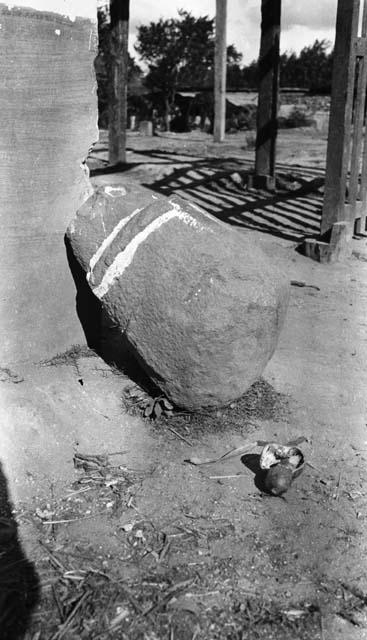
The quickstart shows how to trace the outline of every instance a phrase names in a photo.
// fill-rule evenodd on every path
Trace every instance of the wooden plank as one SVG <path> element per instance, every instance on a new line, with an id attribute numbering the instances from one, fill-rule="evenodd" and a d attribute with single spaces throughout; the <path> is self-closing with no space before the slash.
<path id="1" fill-rule="evenodd" d="M 275 176 L 276 143 L 278 124 L 277 120 L 279 84 L 279 46 L 280 30 L 281 0 L 261 0 L 261 37 L 259 61 L 259 91 L 257 117 L 256 155 L 255 162 L 255 175 Z"/>
<path id="2" fill-rule="evenodd" d="M 364 142 L 362 158 L 361 178 L 360 199 L 363 204 L 363 209 L 366 210 L 367 204 L 367 153 L 366 130 L 364 136 Z M 364 55 L 367 56 L 367 40 L 366 36 L 367 32 L 367 0 L 364 0 L 363 14 L 362 25 L 362 38 L 365 46 L 364 51 Z M 357 223 L 356 233 L 360 233 L 357 228 L 362 228 L 362 222 Z M 366 58 L 365 59 L 366 66 L 367 65 Z"/>
<path id="3" fill-rule="evenodd" d="M 354 233 L 357 235 L 364 234 L 366 231 L 366 216 L 362 216 L 364 217 L 360 217 L 355 220 Z"/>
<path id="4" fill-rule="evenodd" d="M 226 72 L 227 68 L 226 37 L 227 9 L 227 0 L 216 0 L 216 24 L 215 47 L 215 67 L 214 90 L 214 142 L 222 142 L 225 136 L 226 92 Z"/>
<path id="5" fill-rule="evenodd" d="M 329 254 L 329 243 L 320 241 L 314 238 L 306 238 L 304 242 L 304 252 L 305 256 L 310 258 L 318 262 L 323 263 L 327 263 Z"/>
<path id="6" fill-rule="evenodd" d="M 355 52 L 357 57 L 363 57 L 366 55 L 366 51 L 367 39 L 366 37 L 358 37 L 355 44 Z"/>
<path id="7" fill-rule="evenodd" d="M 366 39 L 367 33 L 367 0 L 361 0 L 361 7 L 363 3 L 363 7 L 362 26 L 361 33 L 361 37 L 362 39 Z"/>
<path id="8" fill-rule="evenodd" d="M 352 228 L 350 223 L 346 222 L 337 222 L 332 226 L 330 243 L 325 242 L 314 238 L 307 238 L 303 245 L 305 256 L 322 263 L 332 263 L 342 261 L 349 258 L 352 252 L 352 245 L 351 241 L 352 237 Z"/>
<path id="9" fill-rule="evenodd" d="M 362 27 L 361 30 L 362 36 L 357 39 L 357 51 L 362 53 L 357 58 L 358 77 L 355 90 L 354 117 L 352 141 L 351 164 L 349 186 L 348 201 L 352 208 L 350 219 L 355 218 L 356 214 L 356 201 L 358 196 L 362 195 L 362 188 L 359 190 L 361 166 L 361 157 L 362 147 L 365 153 L 367 151 L 363 146 L 364 141 L 363 130 L 366 100 L 367 74 L 367 62 L 366 58 L 367 40 L 365 36 L 367 27 L 367 0 L 363 0 Z M 363 171 L 360 182 L 363 183 Z M 363 167 L 363 158 L 362 160 L 362 169 Z M 361 2 L 360 11 L 362 6 Z"/>
<path id="10" fill-rule="evenodd" d="M 316 240 L 316 238 L 306 238 L 303 245 L 305 256 L 323 264 L 329 263 L 329 242 L 321 242 L 321 240 Z"/>
<path id="11" fill-rule="evenodd" d="M 365 206 L 364 208 L 363 203 L 361 200 L 357 200 L 355 204 L 355 209 L 354 214 L 356 218 L 359 218 L 364 216 L 366 212 L 365 211 Z M 352 219 L 351 210 L 350 212 L 351 205 L 348 203 L 346 203 L 345 206 L 347 213 L 346 219 Z"/>
<path id="12" fill-rule="evenodd" d="M 332 228 L 329 249 L 329 258 L 328 262 L 333 262 L 342 261 L 351 256 L 352 246 L 351 242 L 353 230 L 353 224 L 344 221 L 335 223 Z"/>
<path id="13" fill-rule="evenodd" d="M 367 62 L 365 58 L 358 58 L 357 61 L 358 74 L 356 86 L 356 96 L 354 106 L 354 117 L 352 137 L 351 163 L 348 196 L 347 200 L 352 206 L 351 217 L 355 217 L 355 211 L 356 201 L 359 194 L 359 180 L 361 164 L 361 156 L 363 140 L 363 127 L 366 97 L 367 75 Z"/>
<path id="14" fill-rule="evenodd" d="M 126 140 L 127 118 L 127 92 L 128 70 L 128 40 L 129 18 L 129 0 L 110 0 L 110 84 L 109 107 L 109 164 L 114 165 L 126 162 Z"/>
<path id="15" fill-rule="evenodd" d="M 359 234 L 364 233 L 366 229 L 366 217 L 367 213 L 366 202 L 362 200 L 357 200 L 354 207 L 353 206 L 353 211 L 350 211 L 352 205 L 348 204 L 345 205 L 346 215 L 346 220 L 353 220 L 354 216 L 354 233 Z"/>
<path id="16" fill-rule="evenodd" d="M 332 90 L 326 168 L 324 203 L 321 224 L 321 234 L 331 230 L 335 222 L 343 220 L 345 215 L 344 208 L 347 176 L 350 152 L 354 78 L 355 66 L 355 53 L 353 45 L 357 34 L 360 0 L 338 0 L 332 83 Z"/>

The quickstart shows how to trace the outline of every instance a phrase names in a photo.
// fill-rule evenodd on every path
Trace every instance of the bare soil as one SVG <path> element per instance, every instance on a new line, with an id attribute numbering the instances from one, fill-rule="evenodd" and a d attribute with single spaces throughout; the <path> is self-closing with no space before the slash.
<path id="1" fill-rule="evenodd" d="M 103 133 L 89 160 L 95 185 L 134 179 L 166 194 L 174 191 L 194 200 L 253 238 L 298 285 L 292 285 L 289 312 L 276 352 L 260 380 L 240 400 L 229 407 L 196 415 L 175 413 L 152 420 L 143 416 L 148 399 L 121 373 L 81 345 L 46 362 L 21 364 L 13 369 L 0 369 L 5 401 L 3 415 L 19 445 L 16 460 L 10 443 L 3 443 L 5 463 L 23 550 L 34 565 L 40 579 L 40 598 L 27 633 L 27 639 L 117 638 L 143 640 L 280 639 L 367 639 L 367 496 L 367 411 L 365 391 L 367 382 L 367 238 L 354 238 L 354 253 L 347 262 L 322 266 L 295 251 L 303 237 L 317 234 L 322 198 L 322 176 L 327 142 L 309 130 L 281 131 L 279 148 L 281 182 L 277 199 L 263 192 L 248 193 L 243 184 L 254 157 L 245 135 L 232 136 L 221 146 L 200 134 L 148 138 L 135 135 L 128 137 L 129 165 L 119 172 L 106 173 L 106 139 Z M 308 464 L 283 498 L 268 496 L 258 482 L 258 451 L 201 467 L 189 464 L 186 459 L 216 457 L 251 440 L 264 440 L 285 443 L 302 436 L 308 439 L 301 446 Z M 257 201 L 248 215 L 244 201 Z"/>

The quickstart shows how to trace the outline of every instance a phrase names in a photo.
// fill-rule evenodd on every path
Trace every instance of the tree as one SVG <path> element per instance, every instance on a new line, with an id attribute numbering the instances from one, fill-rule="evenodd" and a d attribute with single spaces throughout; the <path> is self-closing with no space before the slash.
<path id="1" fill-rule="evenodd" d="M 303 48 L 298 55 L 294 52 L 281 54 L 280 59 L 280 83 L 281 87 L 300 87 L 308 89 L 313 92 L 331 93 L 331 82 L 333 53 L 328 51 L 330 44 L 325 40 L 316 40 L 313 44 Z M 253 88 L 257 87 L 258 81 L 258 65 L 257 61 L 253 61 L 248 65 L 243 67 L 241 71 L 242 77 L 242 86 L 249 88 Z"/>
<path id="2" fill-rule="evenodd" d="M 237 88 L 242 86 L 242 72 L 240 64 L 239 64 L 242 59 L 242 54 L 238 52 L 233 45 L 227 46 L 227 73 L 226 84 L 228 88 Z"/>
<path id="3" fill-rule="evenodd" d="M 327 86 L 331 88 L 332 60 L 332 55 L 326 53 L 331 44 L 325 40 L 315 40 L 313 45 L 302 49 L 299 56 L 299 64 L 303 70 L 304 85 L 312 91 L 316 91 Z"/>
<path id="4" fill-rule="evenodd" d="M 248 65 L 243 67 L 242 72 L 243 86 L 247 88 L 256 89 L 258 85 L 258 61 L 254 60 Z"/>
<path id="5" fill-rule="evenodd" d="M 332 62 L 333 58 L 332 53 L 326 53 L 331 45 L 325 40 L 315 40 L 314 44 L 303 48 L 298 56 L 294 53 L 281 55 L 280 66 L 281 85 L 291 87 L 302 87 L 307 88 L 314 92 L 330 92 L 331 88 Z"/>
<path id="6" fill-rule="evenodd" d="M 199 89 L 213 87 L 214 71 L 214 20 L 207 16 L 196 18 L 186 11 L 178 10 L 179 19 L 160 20 L 138 28 L 137 42 L 135 46 L 136 51 L 148 65 L 149 70 L 145 80 L 146 86 L 152 91 L 161 91 L 163 99 L 166 127 L 169 131 L 169 116 L 175 99 L 175 95 L 179 87 L 187 87 Z M 237 64 L 241 57 L 232 44 L 227 50 L 228 59 L 231 64 Z"/>

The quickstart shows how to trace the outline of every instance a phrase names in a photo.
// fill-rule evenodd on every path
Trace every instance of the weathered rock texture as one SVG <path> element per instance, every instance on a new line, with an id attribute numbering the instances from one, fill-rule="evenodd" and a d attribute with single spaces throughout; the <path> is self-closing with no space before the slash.
<path id="1" fill-rule="evenodd" d="M 168 198 L 158 197 L 131 185 L 126 185 L 126 189 L 102 189 L 85 203 L 68 229 L 68 236 L 75 256 L 85 272 L 87 280 L 94 294 L 101 302 L 111 321 L 124 334 L 136 357 L 155 384 L 178 406 L 193 409 L 205 406 L 218 406 L 239 397 L 261 373 L 274 351 L 284 318 L 288 300 L 288 284 L 255 245 L 253 237 L 240 234 L 193 205 L 176 197 Z"/>
<path id="2" fill-rule="evenodd" d="M 0 324 L 1 328 L 0 359 L 3 365 L 20 360 L 38 361 L 69 348 L 71 344 L 85 341 L 75 309 L 75 289 L 65 255 L 64 239 L 65 227 L 85 198 L 88 184 L 81 166 L 92 143 L 98 138 L 96 84 L 93 65 L 96 54 L 96 21 L 80 18 L 73 21 L 61 15 L 0 4 L 1 109 L 0 156 L 0 214 L 1 218 L 0 285 Z M 67 7 L 78 16 L 89 8 L 92 0 L 70 0 Z M 41 6 L 53 9 L 56 2 L 44 0 Z M 59 3 L 61 10 L 67 5 Z M 26 2 L 31 6 L 34 0 Z"/>

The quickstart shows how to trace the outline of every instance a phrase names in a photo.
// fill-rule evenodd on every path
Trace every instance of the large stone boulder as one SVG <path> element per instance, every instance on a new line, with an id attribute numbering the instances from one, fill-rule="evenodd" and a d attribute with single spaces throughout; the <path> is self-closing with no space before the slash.
<path id="1" fill-rule="evenodd" d="M 176 406 L 192 410 L 207 406 L 220 406 L 241 396 L 260 375 L 274 352 L 285 315 L 289 294 L 288 278 L 278 272 L 256 245 L 253 235 L 240 233 L 192 204 L 177 197 L 164 198 L 135 185 L 127 184 L 122 187 L 105 187 L 96 192 L 82 207 L 66 232 L 74 255 L 85 273 L 89 286 L 100 302 L 111 323 L 116 327 L 149 377 Z"/>

